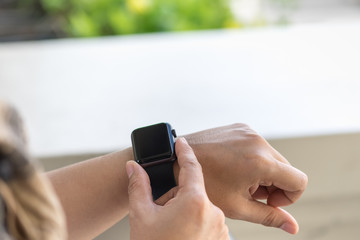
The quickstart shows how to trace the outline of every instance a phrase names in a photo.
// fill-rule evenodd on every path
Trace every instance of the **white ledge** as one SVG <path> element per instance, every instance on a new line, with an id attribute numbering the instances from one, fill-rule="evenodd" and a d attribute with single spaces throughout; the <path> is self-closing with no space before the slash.
<path id="1" fill-rule="evenodd" d="M 360 67 L 360 21 L 351 23 L 323 24 L 236 31 L 213 31 L 100 38 L 83 40 L 76 39 L 0 44 L 0 97 L 16 105 L 23 114 L 30 132 L 32 152 L 39 156 L 85 152 L 102 152 L 129 145 L 131 129 L 148 124 L 164 121 L 170 122 L 181 134 L 235 122 L 245 122 L 262 134 L 269 138 L 313 135 L 356 131 L 360 131 Z"/>

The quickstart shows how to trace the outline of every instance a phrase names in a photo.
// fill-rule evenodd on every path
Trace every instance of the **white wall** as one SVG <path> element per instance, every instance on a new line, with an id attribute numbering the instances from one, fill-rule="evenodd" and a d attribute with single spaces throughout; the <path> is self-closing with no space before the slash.
<path id="1" fill-rule="evenodd" d="M 246 122 L 266 137 L 299 136 L 355 131 L 360 130 L 360 113 L 357 109 L 360 101 L 360 30 L 360 22 L 335 24 L 298 25 L 291 27 L 236 31 L 218 31 L 115 37 L 86 40 L 61 40 L 7 44 L 0 44 L 0 97 L 14 103 L 22 112 L 30 131 L 32 152 L 38 155 L 50 155 L 85 152 L 103 152 L 130 145 L 130 130 L 143 125 L 164 121 L 170 121 L 180 134 L 235 122 Z"/>

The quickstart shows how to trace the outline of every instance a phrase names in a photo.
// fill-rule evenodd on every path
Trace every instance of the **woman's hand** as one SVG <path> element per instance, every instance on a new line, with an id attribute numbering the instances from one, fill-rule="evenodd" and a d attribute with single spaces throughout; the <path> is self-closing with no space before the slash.
<path id="1" fill-rule="evenodd" d="M 278 152 L 270 146 L 268 142 L 245 124 L 236 124 L 228 126 L 221 127 L 187 135 L 185 137 L 193 149 L 202 167 L 204 176 L 207 194 L 212 202 L 217 206 L 222 209 L 226 216 L 235 219 L 239 219 L 274 227 L 278 227 L 288 232 L 293 234 L 298 231 L 298 225 L 293 217 L 288 213 L 278 207 L 289 205 L 299 199 L 306 187 L 308 179 L 304 173 L 290 165 L 288 161 Z M 266 204 L 258 201 L 260 199 L 266 199 Z M 177 175 L 175 165 L 175 176 Z"/>
<path id="2" fill-rule="evenodd" d="M 181 138 L 176 141 L 176 151 L 178 158 L 179 169 L 178 186 L 172 189 L 154 203 L 152 198 L 152 194 L 148 176 L 143 168 L 133 161 L 129 161 L 125 167 L 129 176 L 129 185 L 128 189 L 129 197 L 129 210 L 130 226 L 131 230 L 130 235 L 132 240 L 165 240 L 169 239 L 176 240 L 199 240 L 203 239 L 210 240 L 228 240 L 229 237 L 224 215 L 222 211 L 211 203 L 206 194 L 201 166 L 197 160 L 191 148 L 187 143 L 185 139 Z"/>

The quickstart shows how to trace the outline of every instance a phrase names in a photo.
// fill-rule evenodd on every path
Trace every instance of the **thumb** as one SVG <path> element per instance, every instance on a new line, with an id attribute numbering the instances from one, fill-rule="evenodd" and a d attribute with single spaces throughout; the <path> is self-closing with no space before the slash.
<path id="1" fill-rule="evenodd" d="M 266 226 L 275 227 L 279 228 L 289 233 L 294 234 L 298 232 L 299 227 L 295 219 L 286 211 L 280 208 L 271 206 L 257 201 L 249 201 L 248 206 L 244 208 L 248 212 L 244 214 L 248 217 L 247 221 L 253 222 L 255 223 L 259 223 Z"/>
<path id="2" fill-rule="evenodd" d="M 134 211 L 140 214 L 148 212 L 146 210 L 150 208 L 153 203 L 152 193 L 151 190 L 150 181 L 148 176 L 144 169 L 138 164 L 134 161 L 128 161 L 126 164 L 126 171 L 129 178 L 128 192 L 129 198 L 129 204 L 130 212 Z"/>

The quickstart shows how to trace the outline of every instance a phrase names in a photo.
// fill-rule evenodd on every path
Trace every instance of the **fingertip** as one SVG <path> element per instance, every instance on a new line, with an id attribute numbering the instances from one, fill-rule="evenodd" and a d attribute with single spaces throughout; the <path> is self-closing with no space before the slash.
<path id="1" fill-rule="evenodd" d="M 187 144 L 187 142 L 185 138 L 184 137 L 180 137 L 176 140 L 181 142 L 183 142 L 181 143 Z"/>
<path id="2" fill-rule="evenodd" d="M 194 162 L 192 161 L 197 161 L 196 157 L 192 149 L 188 143 L 187 142 L 185 138 L 181 137 L 177 139 L 175 149 L 176 147 L 176 156 L 177 154 L 179 164 L 181 165 L 184 160 L 187 162 L 187 161 Z"/>
<path id="3" fill-rule="evenodd" d="M 185 138 L 184 137 L 180 137 L 176 140 L 176 144 L 175 148 L 177 149 L 182 148 L 185 146 L 185 147 L 189 147 L 189 146 Z"/>
<path id="4" fill-rule="evenodd" d="M 281 229 L 286 232 L 292 234 L 296 234 L 298 232 L 299 228 L 297 224 L 295 226 L 294 224 L 289 222 L 286 222 L 280 226 L 280 230 Z"/>
<path id="5" fill-rule="evenodd" d="M 146 172 L 143 167 L 133 160 L 129 160 L 131 161 L 126 162 L 126 172 L 130 181 L 131 181 L 132 178 L 139 178 L 139 177 L 145 180 L 150 183 L 149 178 Z"/>
<path id="6" fill-rule="evenodd" d="M 136 162 L 132 160 L 127 162 L 126 163 L 126 171 L 129 179 L 131 177 L 135 170 L 136 166 L 133 166 L 137 163 Z"/>
<path id="7" fill-rule="evenodd" d="M 287 219 L 286 220 L 280 227 L 282 230 L 291 234 L 296 234 L 299 230 L 299 226 L 295 218 L 289 213 L 283 209 L 279 208 L 277 208 L 285 214 Z"/>

